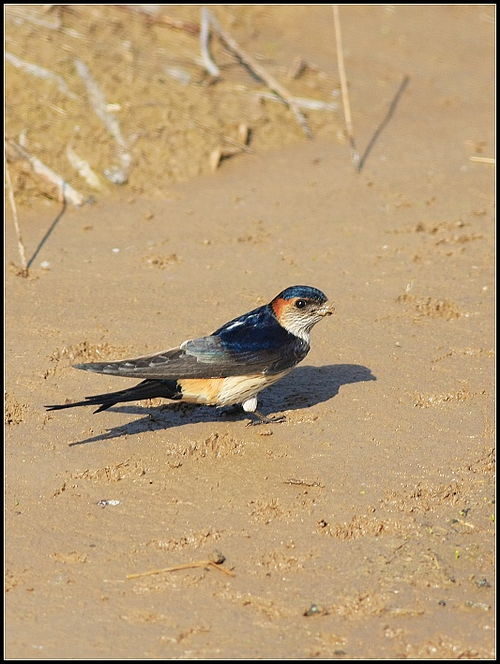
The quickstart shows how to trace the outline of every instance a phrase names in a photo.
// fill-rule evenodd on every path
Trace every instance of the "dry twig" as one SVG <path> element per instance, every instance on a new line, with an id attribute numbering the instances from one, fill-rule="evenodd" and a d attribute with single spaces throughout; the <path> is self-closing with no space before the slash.
<path id="1" fill-rule="evenodd" d="M 341 30 L 338 5 L 333 5 L 334 25 L 335 29 L 337 58 L 338 66 L 341 88 L 346 128 L 351 148 L 351 158 L 354 165 L 358 169 L 360 157 L 355 145 L 348 89 L 344 63 L 342 41 Z"/>
<path id="2" fill-rule="evenodd" d="M 308 110 L 325 111 L 336 111 L 338 108 L 338 102 L 327 102 L 320 100 L 298 97 L 293 97 L 293 100 L 297 106 Z M 251 93 L 260 98 L 282 103 L 287 103 L 281 98 L 273 93 L 268 93 L 260 92 L 258 93 Z"/>
<path id="3" fill-rule="evenodd" d="M 125 577 L 128 579 L 132 579 L 175 571 L 194 568 L 203 568 L 216 569 L 230 576 L 235 576 L 235 573 L 222 567 L 221 564 L 225 559 L 223 555 L 219 558 L 215 558 L 214 560 L 206 560 L 190 563 L 181 564 L 166 568 L 152 570 L 140 573 L 129 574 Z"/>
<path id="4" fill-rule="evenodd" d="M 75 66 L 86 87 L 92 107 L 99 118 L 113 137 L 117 146 L 118 158 L 120 162 L 120 166 L 115 166 L 109 169 L 105 169 L 104 173 L 109 180 L 115 184 L 125 184 L 128 179 L 128 174 L 132 159 L 131 155 L 128 151 L 128 144 L 121 132 L 120 124 L 115 116 L 108 111 L 106 101 L 104 95 L 96 82 L 92 76 L 87 66 L 83 61 L 76 59 Z"/>
<path id="5" fill-rule="evenodd" d="M 494 165 L 496 162 L 495 158 L 488 157 L 474 156 L 470 156 L 469 159 L 474 162 L 492 164 Z"/>
<path id="6" fill-rule="evenodd" d="M 324 485 L 322 484 L 318 481 L 312 481 L 312 482 L 300 479 L 291 478 L 291 479 L 286 480 L 282 483 L 293 485 L 296 486 L 300 486 L 315 487 L 324 488 Z"/>
<path id="7" fill-rule="evenodd" d="M 9 61 L 14 66 L 36 77 L 53 81 L 57 84 L 59 91 L 74 100 L 79 100 L 78 96 L 71 91 L 63 78 L 59 75 L 43 67 L 23 60 L 19 58 L 10 52 L 6 52 L 5 55 L 7 61 Z"/>
<path id="8" fill-rule="evenodd" d="M 102 188 L 100 179 L 90 166 L 88 162 L 78 155 L 69 144 L 66 149 L 66 154 L 69 162 L 77 171 L 79 175 L 85 179 L 89 186 L 98 190 Z"/>
<path id="9" fill-rule="evenodd" d="M 7 139 L 7 143 L 14 148 L 18 155 L 29 162 L 34 172 L 43 177 L 51 183 L 57 186 L 60 191 L 62 200 L 67 200 L 78 207 L 83 204 L 85 200 L 83 195 L 81 194 L 70 185 L 59 175 L 52 170 L 36 157 L 31 154 L 12 139 Z"/>
<path id="10" fill-rule="evenodd" d="M 23 276 L 28 276 L 28 268 L 26 259 L 25 248 L 23 243 L 18 220 L 17 209 L 15 202 L 14 193 L 10 176 L 8 165 L 6 165 L 6 177 L 8 189 L 9 202 L 10 202 L 17 239 L 19 252 L 20 256 Z"/>
<path id="11" fill-rule="evenodd" d="M 201 55 L 204 67 L 208 71 L 209 75 L 215 78 L 219 77 L 220 73 L 220 70 L 212 59 L 209 52 L 210 32 L 210 13 L 206 7 L 201 7 L 201 27 L 199 35 Z"/>

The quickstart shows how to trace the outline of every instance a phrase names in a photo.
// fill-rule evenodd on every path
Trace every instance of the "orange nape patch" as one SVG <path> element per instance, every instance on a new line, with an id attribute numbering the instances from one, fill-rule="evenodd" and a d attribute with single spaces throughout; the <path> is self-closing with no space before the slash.
<path id="1" fill-rule="evenodd" d="M 224 378 L 205 378 L 201 379 L 179 379 L 178 384 L 181 390 L 182 396 L 182 400 L 189 403 L 194 403 L 210 405 L 217 405 L 219 401 L 219 397 L 223 387 Z"/>
<path id="2" fill-rule="evenodd" d="M 290 300 L 282 298 L 276 298 L 271 304 L 272 308 L 277 319 L 280 321 L 284 312 L 288 309 L 290 305 L 296 298 Z"/>

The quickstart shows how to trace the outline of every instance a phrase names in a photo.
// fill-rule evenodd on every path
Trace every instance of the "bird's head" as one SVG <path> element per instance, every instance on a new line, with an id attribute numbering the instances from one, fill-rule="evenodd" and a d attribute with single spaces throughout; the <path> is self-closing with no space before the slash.
<path id="1" fill-rule="evenodd" d="M 328 304 L 327 298 L 324 293 L 315 288 L 307 286 L 292 286 L 279 293 L 270 303 L 270 307 L 279 323 L 289 332 L 309 342 L 309 334 L 312 327 L 324 317 L 333 314 L 334 310 L 333 306 Z"/>

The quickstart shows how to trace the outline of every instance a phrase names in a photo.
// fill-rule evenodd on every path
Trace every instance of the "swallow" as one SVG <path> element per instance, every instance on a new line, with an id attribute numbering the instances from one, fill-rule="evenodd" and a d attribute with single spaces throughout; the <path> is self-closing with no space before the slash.
<path id="1" fill-rule="evenodd" d="M 83 401 L 45 406 L 49 411 L 87 405 L 98 406 L 94 413 L 102 412 L 118 403 L 161 397 L 171 400 L 219 407 L 241 405 L 246 413 L 255 415 L 260 422 L 279 421 L 266 417 L 257 410 L 257 396 L 261 390 L 275 383 L 291 371 L 293 367 L 305 358 L 310 348 L 310 332 L 314 325 L 334 311 L 323 292 L 310 286 L 293 286 L 285 289 L 269 303 L 227 322 L 208 336 L 186 340 L 177 347 L 155 354 L 117 361 L 76 364 L 74 368 L 103 374 L 144 379 L 138 385 L 114 392 L 87 397 Z"/>

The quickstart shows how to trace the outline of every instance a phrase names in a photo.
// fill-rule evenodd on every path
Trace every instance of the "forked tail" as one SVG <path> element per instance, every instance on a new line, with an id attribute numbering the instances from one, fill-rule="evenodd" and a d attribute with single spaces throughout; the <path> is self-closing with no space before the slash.
<path id="1" fill-rule="evenodd" d="M 181 394 L 176 380 L 163 380 L 147 379 L 135 386 L 130 388 L 114 392 L 86 397 L 84 401 L 54 405 L 48 405 L 44 407 L 49 411 L 82 406 L 95 405 L 99 406 L 93 413 L 98 413 L 107 409 L 120 402 L 126 402 L 159 397 L 169 398 L 175 400 L 181 398 Z"/>

